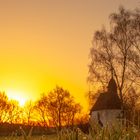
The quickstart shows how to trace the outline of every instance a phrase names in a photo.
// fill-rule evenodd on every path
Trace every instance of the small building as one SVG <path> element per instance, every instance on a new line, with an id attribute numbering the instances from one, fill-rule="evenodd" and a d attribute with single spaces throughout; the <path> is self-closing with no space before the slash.
<path id="1" fill-rule="evenodd" d="M 116 122 L 117 118 L 119 118 L 121 115 L 121 102 L 117 93 L 117 85 L 113 77 L 112 77 L 110 81 L 109 82 L 107 90 L 107 92 L 101 93 L 100 94 L 92 108 L 90 114 L 91 115 L 90 118 L 91 122 L 93 120 L 100 124 L 101 126 L 105 126 L 107 124 L 111 124 Z"/>

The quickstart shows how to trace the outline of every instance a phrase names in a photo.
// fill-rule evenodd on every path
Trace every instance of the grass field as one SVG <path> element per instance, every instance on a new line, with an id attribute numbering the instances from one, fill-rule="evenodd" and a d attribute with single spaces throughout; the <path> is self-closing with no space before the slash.
<path id="1" fill-rule="evenodd" d="M 46 136 L 31 136 L 31 137 L 26 139 L 24 136 L 17 137 L 13 136 L 12 138 L 12 136 L 6 137 L 0 137 L 0 140 L 58 140 L 56 135 L 50 135 Z"/>
<path id="2" fill-rule="evenodd" d="M 39 136 L 33 136 L 32 133 L 32 128 L 28 134 L 27 136 L 25 132 L 23 129 L 21 129 L 22 135 L 23 136 L 16 136 L 16 133 L 8 137 L 0 137 L 0 140 L 140 140 L 140 129 L 136 126 L 135 125 L 127 126 L 128 127 L 121 125 L 115 125 L 103 127 L 101 127 L 98 125 L 92 124 L 89 130 L 89 134 L 85 134 L 78 128 L 72 129 L 74 130 L 68 129 L 63 129 L 58 133 L 53 135 Z"/>

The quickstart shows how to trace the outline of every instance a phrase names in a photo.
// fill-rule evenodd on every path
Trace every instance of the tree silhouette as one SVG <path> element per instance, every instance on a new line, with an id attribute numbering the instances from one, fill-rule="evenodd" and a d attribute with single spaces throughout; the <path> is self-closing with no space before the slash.
<path id="1" fill-rule="evenodd" d="M 22 114 L 22 111 L 19 105 L 18 101 L 14 100 L 11 100 L 7 102 L 7 103 L 9 107 L 9 108 L 10 109 L 6 110 L 8 114 L 7 118 L 7 122 L 12 123 L 10 124 L 15 123 L 21 123 L 21 119 L 20 115 Z"/>
<path id="2" fill-rule="evenodd" d="M 79 112 L 81 111 L 81 106 L 79 104 L 75 103 L 74 99 L 67 90 L 65 90 L 62 88 L 57 86 L 54 90 L 48 93 L 46 96 L 44 93 L 40 99 L 36 104 L 36 108 L 39 112 L 43 121 L 43 123 L 45 123 L 48 127 L 48 125 L 52 125 L 56 127 L 58 131 L 62 128 L 62 126 L 70 125 L 74 125 L 75 115 Z"/>
<path id="3" fill-rule="evenodd" d="M 36 102 L 34 107 L 37 112 L 38 116 L 37 114 L 38 118 L 37 121 L 42 124 L 39 125 L 42 125 L 46 127 L 50 126 L 49 125 L 50 117 L 48 107 L 48 99 L 47 95 L 43 94 L 42 94 L 41 98 Z"/>
<path id="4" fill-rule="evenodd" d="M 29 126 L 30 125 L 31 125 L 32 120 L 34 117 L 33 118 L 34 112 L 34 103 L 30 100 L 31 101 L 27 101 L 22 111 L 23 111 L 24 116 L 25 120 Z"/>
<path id="5" fill-rule="evenodd" d="M 9 108 L 10 108 L 10 105 L 8 103 L 8 99 L 7 95 L 3 92 L 0 92 L 0 123 L 6 122 Z"/>
<path id="6" fill-rule="evenodd" d="M 124 104 L 124 100 L 125 96 L 133 86 L 134 89 L 140 83 L 138 83 L 140 76 L 140 43 L 140 12 L 139 10 L 131 11 L 127 10 L 122 7 L 119 8 L 119 13 L 114 13 L 110 15 L 110 29 L 108 32 L 104 27 L 102 30 L 98 31 L 95 32 L 93 42 L 93 46 L 90 51 L 90 54 L 91 62 L 89 66 L 89 75 L 88 79 L 90 83 L 93 83 L 98 82 L 104 86 L 104 88 L 111 77 L 112 75 L 115 79 L 117 84 L 119 94 L 122 104 Z"/>

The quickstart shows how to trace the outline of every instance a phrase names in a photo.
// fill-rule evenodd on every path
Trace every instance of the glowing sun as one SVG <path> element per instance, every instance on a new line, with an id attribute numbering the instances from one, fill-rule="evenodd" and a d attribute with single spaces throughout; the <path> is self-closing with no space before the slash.
<path id="1" fill-rule="evenodd" d="M 25 94 L 22 92 L 10 90 L 8 90 L 7 93 L 9 99 L 12 99 L 18 101 L 20 106 L 24 106 L 27 100 L 25 97 Z"/>

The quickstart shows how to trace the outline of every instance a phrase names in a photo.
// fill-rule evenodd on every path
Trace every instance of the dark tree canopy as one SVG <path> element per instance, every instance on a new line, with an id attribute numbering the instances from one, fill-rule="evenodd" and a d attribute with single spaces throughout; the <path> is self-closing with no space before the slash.
<path id="1" fill-rule="evenodd" d="M 132 88 L 132 86 L 135 90 L 136 88 L 139 84 L 140 76 L 140 13 L 139 9 L 132 11 L 127 10 L 122 7 L 120 7 L 118 13 L 114 13 L 110 15 L 110 28 L 111 29 L 107 30 L 104 28 L 100 30 L 95 32 L 93 40 L 93 45 L 90 51 L 90 54 L 91 62 L 89 66 L 89 75 L 88 79 L 90 83 L 97 83 L 97 82 L 105 86 L 111 78 L 113 76 L 117 84 L 119 96 L 123 104 L 124 98 L 124 97 Z"/>
<path id="2" fill-rule="evenodd" d="M 43 121 L 43 123 L 52 126 L 49 124 L 46 123 L 53 123 L 52 125 L 55 126 L 59 131 L 62 127 L 63 126 L 73 126 L 75 123 L 75 118 L 77 114 L 81 112 L 81 105 L 75 102 L 74 97 L 68 92 L 70 91 L 65 90 L 62 88 L 57 86 L 54 90 L 50 92 L 46 95 L 44 94 L 40 100 L 36 103 L 36 108 L 39 112 Z"/>

